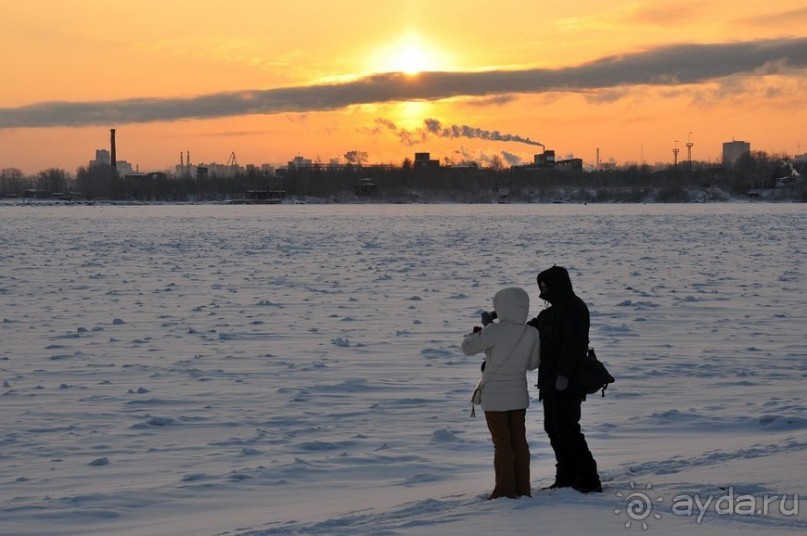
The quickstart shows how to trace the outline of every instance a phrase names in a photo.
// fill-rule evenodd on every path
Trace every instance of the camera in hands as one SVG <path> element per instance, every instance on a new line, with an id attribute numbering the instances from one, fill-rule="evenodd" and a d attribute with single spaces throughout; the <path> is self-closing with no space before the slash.
<path id="1" fill-rule="evenodd" d="M 484 311 L 481 315 L 481 321 L 484 327 L 491 323 L 499 317 L 495 311 Z"/>

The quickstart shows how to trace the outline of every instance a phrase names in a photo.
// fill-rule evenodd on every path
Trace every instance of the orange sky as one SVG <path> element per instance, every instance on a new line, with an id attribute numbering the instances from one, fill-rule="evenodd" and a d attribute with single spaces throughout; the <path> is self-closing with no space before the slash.
<path id="1" fill-rule="evenodd" d="M 417 152 L 431 152 L 433 158 L 484 162 L 495 154 L 510 162 L 529 161 L 541 147 L 515 140 L 529 139 L 556 150 L 559 157 L 573 155 L 593 164 L 598 147 L 603 162 L 670 162 L 676 139 L 681 148 L 691 138 L 695 160 L 718 160 L 724 140 L 750 141 L 752 149 L 793 154 L 807 152 L 807 9 L 802 1 L 688 0 L 626 1 L 622 0 L 406 1 L 257 0 L 203 1 L 5 0 L 0 26 L 0 68 L 4 74 L 0 94 L 0 168 L 17 167 L 30 174 L 53 166 L 73 173 L 108 145 L 109 128 L 117 128 L 118 156 L 143 170 L 164 170 L 179 163 L 179 152 L 190 151 L 193 163 L 225 162 L 234 151 L 240 164 L 284 163 L 298 155 L 328 163 L 352 150 L 368 152 L 370 163 L 398 163 Z M 427 129 L 426 119 L 438 121 L 442 129 Z"/>

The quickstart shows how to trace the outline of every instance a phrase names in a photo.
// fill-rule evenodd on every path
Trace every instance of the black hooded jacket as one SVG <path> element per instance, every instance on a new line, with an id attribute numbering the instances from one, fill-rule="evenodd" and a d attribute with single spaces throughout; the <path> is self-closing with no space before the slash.
<path id="1" fill-rule="evenodd" d="M 586 355 L 589 342 L 590 315 L 586 304 L 574 293 L 568 272 L 564 267 L 554 266 L 537 275 L 537 281 L 546 285 L 546 290 L 541 293 L 540 297 L 550 303 L 550 307 L 546 308 L 536 317 L 527 323 L 539 330 L 541 362 L 539 368 L 538 385 L 541 397 L 556 394 L 554 386 L 557 375 L 562 375 L 569 379 L 569 391 L 585 396 L 577 384 L 574 372 L 578 361 Z"/>

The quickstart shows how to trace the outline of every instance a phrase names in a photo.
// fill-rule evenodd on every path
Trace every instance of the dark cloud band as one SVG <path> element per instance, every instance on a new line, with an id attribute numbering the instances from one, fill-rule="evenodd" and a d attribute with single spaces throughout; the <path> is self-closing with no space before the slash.
<path id="1" fill-rule="evenodd" d="M 689 44 L 669 46 L 636 53 L 601 58 L 595 61 L 567 68 L 472 72 L 427 72 L 414 77 L 399 73 L 378 74 L 343 83 L 221 93 L 189 98 L 145 98 L 91 102 L 47 102 L 13 108 L 0 108 L 0 128 L 106 125 L 213 118 L 254 114 L 275 114 L 287 112 L 310 112 L 336 110 L 352 105 L 417 99 L 434 100 L 460 96 L 491 97 L 498 95 L 563 91 L 581 91 L 635 85 L 674 85 L 699 83 L 734 75 L 768 74 L 788 69 L 804 69 L 807 65 L 807 37 L 721 44 Z"/>

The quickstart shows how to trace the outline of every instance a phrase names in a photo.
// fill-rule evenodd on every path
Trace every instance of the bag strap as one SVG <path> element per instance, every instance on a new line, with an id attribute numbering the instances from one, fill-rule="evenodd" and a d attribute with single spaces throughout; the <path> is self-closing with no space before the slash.
<path id="1" fill-rule="evenodd" d="M 521 335 L 513 347 L 510 352 L 501 362 L 496 369 L 491 371 L 487 376 L 487 380 L 493 377 L 503 367 L 505 363 L 515 352 L 515 351 L 520 344 L 526 334 L 527 330 L 529 326 L 525 324 L 524 329 Z M 486 384 L 486 376 L 483 371 L 483 376 L 477 388 L 482 390 Z M 471 416 L 473 418 L 475 418 L 475 408 L 472 403 Z"/>
<path id="2" fill-rule="evenodd" d="M 515 352 L 515 351 L 520 344 L 526 334 L 528 327 L 525 323 L 524 329 L 521 335 L 513 347 L 510 352 L 501 362 L 495 370 L 493 370 L 487 375 L 483 374 L 482 380 L 480 384 L 480 388 L 483 388 L 486 383 L 486 375 L 488 381 L 498 372 L 502 369 L 505 363 Z"/>

